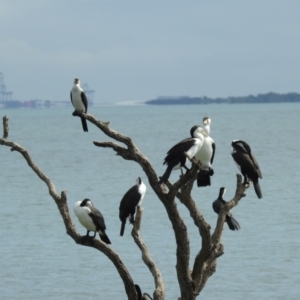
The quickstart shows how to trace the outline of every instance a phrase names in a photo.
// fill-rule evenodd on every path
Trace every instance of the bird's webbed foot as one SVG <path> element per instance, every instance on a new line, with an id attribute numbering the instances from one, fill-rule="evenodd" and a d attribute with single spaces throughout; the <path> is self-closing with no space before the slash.
<path id="1" fill-rule="evenodd" d="M 248 178 L 246 177 L 245 176 L 243 184 L 247 190 L 250 186 L 252 181 Z"/>
<path id="2" fill-rule="evenodd" d="M 182 165 L 182 166 L 186 171 L 187 174 L 190 170 L 191 169 L 186 166 L 186 165 Z M 182 168 L 181 167 L 182 176 L 183 174 Z"/>
<path id="3" fill-rule="evenodd" d="M 82 236 L 80 237 L 80 241 L 83 243 L 91 243 L 95 238 L 95 236 L 91 236 L 87 234 L 87 235 Z"/>
<path id="4" fill-rule="evenodd" d="M 129 219 L 129 223 L 132 224 L 134 224 L 135 220 L 133 215 L 131 215 Z"/>
<path id="5" fill-rule="evenodd" d="M 78 116 L 78 117 L 82 116 L 82 113 L 84 112 L 78 111 L 75 110 L 72 114 L 74 116 Z"/>

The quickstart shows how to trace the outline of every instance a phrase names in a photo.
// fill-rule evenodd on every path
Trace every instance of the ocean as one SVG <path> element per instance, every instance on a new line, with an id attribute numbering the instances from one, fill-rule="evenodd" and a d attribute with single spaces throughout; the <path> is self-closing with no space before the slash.
<path id="1" fill-rule="evenodd" d="M 118 105 L 90 107 L 88 112 L 103 121 L 109 121 L 111 128 L 130 137 L 151 163 L 159 176 L 166 170 L 162 163 L 167 151 L 176 143 L 189 136 L 190 127 L 197 124 L 201 125 L 203 116 L 211 117 L 211 136 L 216 144 L 216 152 L 213 168 L 215 172 L 210 187 L 200 188 L 194 187 L 192 195 L 199 209 L 213 230 L 218 216 L 212 211 L 212 203 L 217 197 L 221 185 L 227 189 L 224 199 L 231 200 L 235 191 L 237 169 L 230 154 L 232 140 L 241 139 L 249 143 L 262 171 L 263 178 L 260 182 L 263 198 L 257 199 L 252 185 L 247 191 L 246 195 L 232 211 L 242 229 L 233 233 L 225 223 L 223 236 L 224 254 L 218 259 L 216 272 L 208 281 L 198 299 L 241 299 L 245 300 L 262 299 L 300 299 L 300 223 L 299 212 L 300 202 L 299 172 L 300 168 L 299 151 L 300 141 L 299 128 L 300 104 L 296 103 L 276 104 L 239 104 L 163 106 L 140 105 L 124 106 Z M 140 176 L 148 188 L 142 205 L 143 211 L 141 235 L 148 247 L 152 258 L 161 271 L 165 284 L 167 300 L 176 299 L 180 296 L 176 277 L 175 242 L 173 231 L 163 206 L 152 190 L 144 173 L 137 163 L 123 160 L 111 150 L 94 146 L 92 141 L 107 141 L 111 140 L 89 122 L 89 133 L 83 133 L 80 120 L 71 116 L 72 106 L 49 109 L 1 109 L 0 113 L 9 117 L 9 139 L 25 147 L 37 165 L 53 182 L 59 194 L 62 190 L 67 191 L 68 203 L 77 231 L 83 235 L 87 232 L 79 223 L 73 212 L 74 202 L 89 197 L 104 216 L 111 245 L 120 255 L 136 283 L 147 293 L 152 294 L 154 289 L 154 279 L 142 261 L 140 252 L 130 235 L 132 226 L 127 223 L 124 236 L 120 237 L 119 203 L 126 191 L 135 183 L 135 179 Z M 1 205 L 0 250 L 1 261 L 0 276 L 0 299 L 61 299 L 70 300 L 127 299 L 123 284 L 111 262 L 101 253 L 93 249 L 77 245 L 66 233 L 63 222 L 46 186 L 33 172 L 19 153 L 10 151 L 8 147 L 0 146 L 0 201 Z M 201 239 L 185 207 L 177 201 L 179 210 L 188 227 L 191 250 L 190 266 L 201 246 Z M 170 180 L 175 181 L 181 172 L 173 171 Z"/>

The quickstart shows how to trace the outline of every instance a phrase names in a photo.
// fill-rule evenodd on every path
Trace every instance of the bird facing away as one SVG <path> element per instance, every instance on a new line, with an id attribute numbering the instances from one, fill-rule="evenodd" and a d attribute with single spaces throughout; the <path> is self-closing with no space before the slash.
<path id="1" fill-rule="evenodd" d="M 86 119 L 79 115 L 82 113 L 87 113 L 88 105 L 87 97 L 86 96 L 83 90 L 80 86 L 80 80 L 77 78 L 74 79 L 74 84 L 70 92 L 70 95 L 71 101 L 75 110 L 72 115 L 75 116 L 80 116 L 84 132 L 88 132 L 88 129 Z"/>
<path id="2" fill-rule="evenodd" d="M 262 194 L 258 179 L 262 179 L 262 174 L 260 170 L 259 166 L 253 154 L 252 154 L 250 146 L 244 141 L 240 140 L 235 140 L 231 142 L 232 150 L 231 154 L 238 168 L 244 177 L 244 181 L 243 184 L 246 184 L 248 178 L 253 182 L 254 188 L 258 198 L 262 198 Z"/>
<path id="3" fill-rule="evenodd" d="M 215 213 L 219 214 L 220 210 L 223 208 L 227 201 L 223 200 L 224 193 L 225 195 L 226 189 L 223 187 L 220 188 L 220 189 L 218 198 L 213 202 L 212 206 Z M 240 228 L 240 226 L 237 220 L 233 218 L 232 213 L 229 211 L 226 215 L 226 221 L 230 230 L 239 230 Z"/>
<path id="4" fill-rule="evenodd" d="M 138 296 L 138 300 L 153 300 L 150 296 L 149 294 L 145 293 L 144 292 L 143 296 L 140 288 L 139 285 L 135 284 L 135 288 L 137 292 Z"/>
<path id="5" fill-rule="evenodd" d="M 123 236 L 125 228 L 126 220 L 129 217 L 129 221 L 132 225 L 134 222 L 134 217 L 137 205 L 141 205 L 141 204 L 144 197 L 145 196 L 146 188 L 145 184 L 143 183 L 140 177 L 139 176 L 136 180 L 136 184 L 129 189 L 125 194 L 122 199 L 120 203 L 119 210 L 119 217 L 122 223 L 121 224 L 120 236 Z"/>
<path id="6" fill-rule="evenodd" d="M 106 230 L 105 222 L 103 216 L 100 211 L 93 206 L 92 202 L 88 199 L 85 199 L 81 201 L 77 201 L 74 206 L 74 212 L 77 217 L 79 221 L 87 230 L 86 238 L 90 238 L 89 233 L 91 230 L 95 233 L 93 237 L 91 238 L 95 238 L 97 231 L 99 234 L 100 238 L 103 242 L 107 244 L 111 244 L 111 243 L 108 237 L 105 232 Z"/>
<path id="7" fill-rule="evenodd" d="M 201 165 L 200 164 L 200 169 L 197 175 L 197 186 L 200 187 L 210 186 L 211 185 L 211 181 L 210 177 L 215 173 L 211 167 L 214 158 L 216 147 L 213 139 L 209 136 L 210 132 L 210 126 L 211 122 L 210 118 L 206 117 L 203 118 L 204 130 L 206 134 L 205 136 L 204 134 L 204 141 L 203 145 L 196 155 L 195 154 L 195 159 L 199 161 L 200 161 Z"/>
<path id="8" fill-rule="evenodd" d="M 164 160 L 164 166 L 166 163 L 167 167 L 165 173 L 161 177 L 158 184 L 166 183 L 172 171 L 180 168 L 182 173 L 182 167 L 188 171 L 190 169 L 186 165 L 186 158 L 185 152 L 191 160 L 201 148 L 204 142 L 204 137 L 205 133 L 202 127 L 195 125 L 190 129 L 191 138 L 184 139 L 172 147 L 167 153 L 167 155 Z"/>

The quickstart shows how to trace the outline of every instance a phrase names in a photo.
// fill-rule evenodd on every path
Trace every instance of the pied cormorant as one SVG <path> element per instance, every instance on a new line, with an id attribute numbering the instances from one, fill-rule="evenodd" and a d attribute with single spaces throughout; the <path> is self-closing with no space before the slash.
<path id="1" fill-rule="evenodd" d="M 204 137 L 204 141 L 203 145 L 200 150 L 199 150 L 195 156 L 196 160 L 200 161 L 200 169 L 197 175 L 197 183 L 198 187 L 202 187 L 209 186 L 211 185 L 211 181 L 210 178 L 214 173 L 213 169 L 211 167 L 214 158 L 216 147 L 213 139 L 209 136 L 210 132 L 210 126 L 211 122 L 210 118 L 204 116 L 203 121 L 205 134 Z"/>
<path id="2" fill-rule="evenodd" d="M 259 178 L 262 179 L 262 174 L 260 170 L 259 166 L 253 154 L 252 154 L 250 146 L 244 141 L 240 140 L 235 140 L 231 142 L 232 150 L 231 154 L 238 168 L 244 177 L 244 184 L 247 183 L 248 178 L 253 182 L 254 188 L 258 198 L 262 198 L 262 194 L 258 180 Z"/>
<path id="3" fill-rule="evenodd" d="M 87 113 L 88 105 L 87 97 L 86 96 L 83 90 L 80 86 L 80 80 L 77 78 L 74 79 L 74 84 L 70 92 L 70 95 L 71 101 L 75 110 L 73 113 L 73 116 L 80 116 L 84 132 L 88 132 L 88 129 L 86 119 L 79 115 L 83 113 Z"/>
<path id="4" fill-rule="evenodd" d="M 95 232 L 94 236 L 91 238 L 95 238 L 96 234 L 96 232 L 98 232 L 101 240 L 107 244 L 111 244 L 111 243 L 108 237 L 105 232 L 106 231 L 106 227 L 105 223 L 104 218 L 100 211 L 93 206 L 93 204 L 90 199 L 85 199 L 82 201 L 77 201 L 74 206 L 74 212 L 77 217 L 79 221 L 87 230 L 87 232 L 86 237 L 90 238 L 89 233 L 91 231 Z"/>
<path id="5" fill-rule="evenodd" d="M 169 178 L 172 171 L 184 167 L 188 172 L 189 168 L 185 165 L 187 157 L 184 153 L 186 153 L 191 159 L 197 155 L 202 146 L 204 141 L 204 137 L 205 133 L 202 127 L 196 125 L 191 128 L 190 133 L 192 137 L 183 140 L 172 147 L 167 153 L 167 155 L 164 160 L 164 166 L 166 163 L 167 167 L 165 172 L 162 176 L 159 181 L 160 184 L 165 183 Z"/>
<path id="6" fill-rule="evenodd" d="M 220 188 L 220 189 L 218 198 L 213 202 L 212 206 L 215 213 L 219 214 L 220 210 L 223 208 L 226 203 L 227 202 L 223 199 L 224 193 L 225 195 L 226 189 L 223 187 Z M 240 228 L 240 226 L 238 222 L 232 215 L 231 211 L 229 211 L 226 215 L 226 221 L 230 230 L 239 230 Z"/>
<path id="7" fill-rule="evenodd" d="M 129 217 L 129 221 L 132 225 L 134 222 L 134 217 L 137 205 L 141 205 L 141 204 L 144 197 L 145 196 L 146 188 L 145 184 L 143 183 L 140 177 L 139 176 L 136 180 L 136 184 L 129 189 L 125 194 L 122 199 L 120 203 L 119 210 L 119 217 L 122 223 L 121 225 L 120 236 L 123 236 L 125 228 L 126 220 Z"/>

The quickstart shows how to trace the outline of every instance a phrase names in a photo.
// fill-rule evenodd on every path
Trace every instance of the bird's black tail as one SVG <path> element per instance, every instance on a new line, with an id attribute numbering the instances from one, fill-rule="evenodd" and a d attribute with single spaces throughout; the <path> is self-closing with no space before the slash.
<path id="1" fill-rule="evenodd" d="M 111 242 L 107 235 L 105 234 L 107 233 L 102 233 L 101 235 L 99 232 L 99 235 L 102 241 L 107 244 L 111 244 Z"/>
<path id="2" fill-rule="evenodd" d="M 169 165 L 168 166 L 164 174 L 160 177 L 159 184 L 166 183 L 166 182 L 170 176 L 171 172 L 173 167 Z"/>
<path id="3" fill-rule="evenodd" d="M 210 186 L 211 184 L 210 176 L 211 178 L 211 176 L 209 171 L 201 170 L 200 170 L 197 175 L 197 186 L 200 187 Z"/>
<path id="4" fill-rule="evenodd" d="M 126 221 L 124 222 L 122 222 L 121 225 L 120 236 L 123 236 L 125 228 Z"/>
<path id="5" fill-rule="evenodd" d="M 84 132 L 88 132 L 88 129 L 86 119 L 83 117 L 81 117 L 82 126 L 84 131 Z"/>
<path id="6" fill-rule="evenodd" d="M 238 222 L 234 217 L 226 215 L 226 221 L 230 230 L 239 230 L 240 228 L 240 226 Z"/>
<path id="7" fill-rule="evenodd" d="M 262 198 L 262 194 L 258 180 L 255 182 L 253 180 L 253 185 L 258 198 L 260 199 Z"/>

